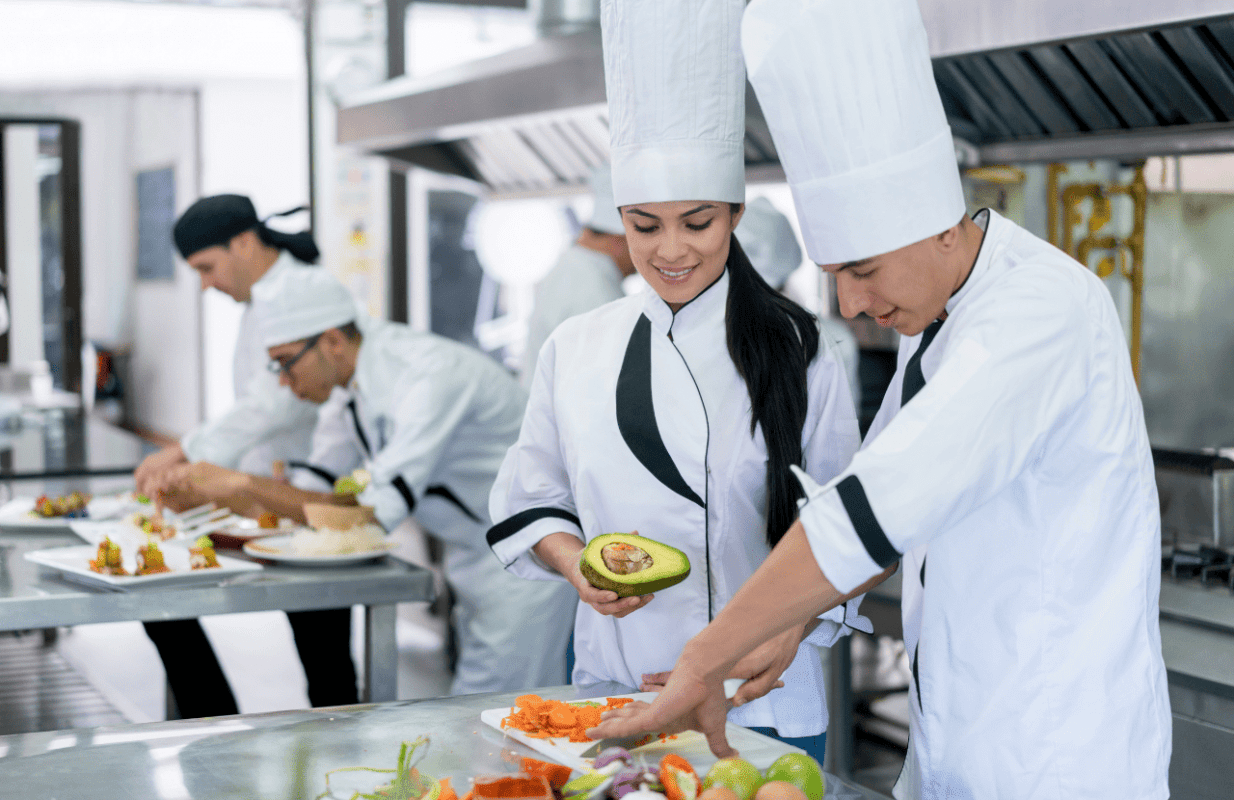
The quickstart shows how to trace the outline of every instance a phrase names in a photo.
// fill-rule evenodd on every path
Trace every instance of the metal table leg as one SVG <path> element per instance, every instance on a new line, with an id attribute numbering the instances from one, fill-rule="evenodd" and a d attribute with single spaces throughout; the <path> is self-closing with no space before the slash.
<path id="1" fill-rule="evenodd" d="M 385 702 L 397 699 L 397 650 L 395 636 L 396 608 L 395 604 L 365 606 L 365 640 L 364 683 L 362 697 L 363 702 Z"/>
<path id="2" fill-rule="evenodd" d="M 851 659 L 851 636 L 845 636 L 829 648 L 828 702 L 829 722 L 826 742 L 824 770 L 845 779 L 851 779 L 854 769 L 855 727 Z"/>

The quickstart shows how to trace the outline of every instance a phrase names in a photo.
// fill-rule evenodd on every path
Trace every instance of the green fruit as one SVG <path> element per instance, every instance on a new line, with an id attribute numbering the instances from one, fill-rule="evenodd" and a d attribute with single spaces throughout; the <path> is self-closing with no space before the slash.
<path id="1" fill-rule="evenodd" d="M 764 780 L 758 770 L 752 763 L 740 758 L 726 758 L 718 761 L 708 770 L 703 782 L 704 790 L 716 785 L 723 786 L 734 792 L 740 800 L 750 800 Z"/>
<path id="2" fill-rule="evenodd" d="M 821 800 L 825 791 L 825 780 L 821 767 L 815 759 L 804 753 L 787 753 L 779 758 L 769 766 L 764 775 L 766 781 L 783 781 L 799 787 L 809 800 Z"/>
<path id="3" fill-rule="evenodd" d="M 371 473 L 363 468 L 354 470 L 351 474 L 339 477 L 335 482 L 333 489 L 335 494 L 342 495 L 350 494 L 357 495 L 363 492 L 371 481 Z"/>
<path id="4" fill-rule="evenodd" d="M 596 588 L 614 591 L 621 597 L 649 594 L 674 585 L 686 579 L 690 572 L 689 558 L 680 550 L 633 533 L 616 533 L 597 536 L 589 542 L 580 557 L 580 570 L 589 583 Z"/>

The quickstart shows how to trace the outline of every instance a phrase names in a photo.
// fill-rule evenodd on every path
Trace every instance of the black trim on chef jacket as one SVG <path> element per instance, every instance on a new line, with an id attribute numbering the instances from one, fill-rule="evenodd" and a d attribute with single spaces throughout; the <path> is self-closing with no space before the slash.
<path id="1" fill-rule="evenodd" d="M 902 556 L 890 543 L 875 516 L 859 479 L 856 475 L 849 475 L 838 483 L 836 488 L 842 503 L 858 536 L 870 557 L 883 570 Z"/>
<path id="2" fill-rule="evenodd" d="M 434 485 L 426 488 L 425 492 L 425 496 L 431 495 L 440 497 L 444 500 L 454 505 L 467 517 L 476 522 L 482 522 L 481 518 L 470 510 L 449 488 L 443 485 Z"/>
<path id="3" fill-rule="evenodd" d="M 401 496 L 407 506 L 409 513 L 414 513 L 416 505 L 416 500 L 414 494 L 402 476 L 396 475 L 391 479 L 391 483 Z"/>
<path id="4" fill-rule="evenodd" d="M 372 457 L 372 450 L 369 442 L 359 418 L 358 412 L 354 397 L 347 402 L 347 407 L 350 411 L 354 425 L 355 430 L 366 455 Z"/>
<path id="5" fill-rule="evenodd" d="M 286 466 L 290 469 L 300 469 L 308 471 L 314 474 L 327 482 L 332 486 L 337 480 L 337 476 L 325 469 L 315 465 L 306 462 L 296 461 L 289 461 Z"/>
<path id="6" fill-rule="evenodd" d="M 651 323 L 647 315 L 641 315 L 630 337 L 616 386 L 616 412 L 618 427 L 624 441 L 638 460 L 658 480 L 672 491 L 704 508 L 706 504 L 685 481 L 667 449 L 659 430 L 654 409 L 651 378 Z"/>
<path id="7" fill-rule="evenodd" d="M 576 515 L 561 509 L 545 507 L 527 509 L 515 514 L 490 528 L 486 534 L 486 539 L 490 547 L 517 533 L 534 522 L 547 518 L 558 518 L 566 520 L 581 528 L 581 522 Z"/>

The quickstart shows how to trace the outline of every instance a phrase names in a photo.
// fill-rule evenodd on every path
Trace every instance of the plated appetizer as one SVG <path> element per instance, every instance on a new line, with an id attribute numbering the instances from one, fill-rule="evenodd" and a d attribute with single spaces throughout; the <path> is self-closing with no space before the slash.
<path id="1" fill-rule="evenodd" d="M 170 572 L 170 568 L 165 563 L 164 556 L 155 539 L 152 535 L 147 539 L 147 544 L 139 547 L 137 553 L 137 567 L 135 575 L 147 575 Z"/>
<path id="2" fill-rule="evenodd" d="M 88 561 L 90 570 L 102 574 L 124 576 L 130 573 L 122 566 L 122 562 L 120 546 L 106 537 L 99 543 L 96 559 Z"/>
<path id="3" fill-rule="evenodd" d="M 189 561 L 191 569 L 196 570 L 220 567 L 211 538 L 203 535 L 196 540 L 193 546 L 189 548 L 190 557 Z"/>
<path id="4" fill-rule="evenodd" d="M 74 491 L 69 496 L 51 497 L 43 495 L 36 498 L 33 513 L 37 516 L 44 518 L 64 517 L 69 518 L 84 518 L 88 516 L 88 504 L 92 498 L 92 495 Z"/>

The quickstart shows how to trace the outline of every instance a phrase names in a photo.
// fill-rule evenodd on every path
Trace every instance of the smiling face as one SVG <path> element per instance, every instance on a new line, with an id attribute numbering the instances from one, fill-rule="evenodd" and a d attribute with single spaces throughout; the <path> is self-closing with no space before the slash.
<path id="1" fill-rule="evenodd" d="M 628 205 L 621 209 L 631 259 L 638 272 L 665 302 L 675 311 L 716 281 L 723 272 L 729 252 L 730 237 L 740 218 L 742 211 L 734 213 L 729 203 L 706 201 L 671 201 Z"/>
<path id="2" fill-rule="evenodd" d="M 944 315 L 946 302 L 963 284 L 976 254 L 964 237 L 962 224 L 941 233 L 890 252 L 870 258 L 842 264 L 821 265 L 823 270 L 835 276 L 839 306 L 844 317 L 852 319 L 862 312 L 874 318 L 880 326 L 894 329 L 903 336 L 919 335 L 930 323 Z"/>

